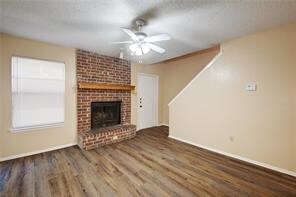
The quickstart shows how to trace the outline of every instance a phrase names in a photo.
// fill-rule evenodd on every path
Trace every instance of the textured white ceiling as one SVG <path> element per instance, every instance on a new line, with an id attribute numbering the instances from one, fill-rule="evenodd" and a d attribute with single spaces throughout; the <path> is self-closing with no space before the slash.
<path id="1" fill-rule="evenodd" d="M 148 24 L 142 29 L 149 35 L 164 33 L 170 34 L 172 40 L 159 43 L 160 46 L 166 49 L 166 53 L 161 55 L 152 52 L 142 57 L 143 63 L 154 63 L 210 47 L 212 45 L 254 32 L 275 26 L 296 21 L 296 0 L 176 0 L 0 0 L 1 11 L 0 30 L 4 32 L 19 36 L 30 38 L 63 45 L 97 52 L 101 54 L 118 57 L 120 52 L 120 47 L 124 48 L 126 58 L 130 55 L 126 45 L 119 46 L 110 44 L 114 41 L 120 41 L 130 39 L 120 29 L 120 27 L 130 27 L 135 19 L 139 17 L 147 20 Z"/>

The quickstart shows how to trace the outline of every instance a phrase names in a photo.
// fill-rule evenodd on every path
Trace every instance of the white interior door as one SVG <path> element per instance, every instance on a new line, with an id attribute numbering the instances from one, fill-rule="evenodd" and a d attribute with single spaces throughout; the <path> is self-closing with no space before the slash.
<path id="1" fill-rule="evenodd" d="M 158 76 L 154 75 L 142 74 L 138 74 L 137 93 L 137 98 L 138 120 L 138 129 L 142 129 L 157 126 L 158 120 Z"/>

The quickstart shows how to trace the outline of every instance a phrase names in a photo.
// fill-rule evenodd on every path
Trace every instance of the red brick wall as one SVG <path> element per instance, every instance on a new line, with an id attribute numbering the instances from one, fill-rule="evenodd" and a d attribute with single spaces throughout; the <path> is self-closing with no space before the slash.
<path id="1" fill-rule="evenodd" d="M 77 82 L 82 82 L 105 83 L 130 85 L 131 81 L 131 66 L 129 61 L 120 59 L 118 58 L 105 56 L 90 52 L 82 50 L 77 50 L 76 53 L 77 75 Z"/>
<path id="2" fill-rule="evenodd" d="M 131 81 L 131 66 L 129 61 L 117 58 L 105 56 L 90 52 L 82 50 L 76 50 L 77 78 L 77 83 L 82 82 L 102 83 L 130 85 Z M 85 132 L 90 130 L 91 126 L 91 109 L 90 111 L 91 102 L 104 101 L 115 101 L 122 100 L 121 109 L 121 124 L 130 124 L 131 118 L 131 95 L 130 91 L 116 90 L 85 90 L 78 88 L 77 93 L 77 113 L 78 132 Z"/>

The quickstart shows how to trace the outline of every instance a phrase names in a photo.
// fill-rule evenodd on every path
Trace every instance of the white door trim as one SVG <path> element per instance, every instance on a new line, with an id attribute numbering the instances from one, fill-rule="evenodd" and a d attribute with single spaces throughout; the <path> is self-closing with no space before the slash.
<path id="1" fill-rule="evenodd" d="M 158 75 L 142 73 L 138 73 L 137 76 L 137 83 L 138 85 L 139 83 L 138 84 L 139 78 L 139 76 L 147 76 L 155 78 L 156 82 L 156 87 L 154 88 L 155 92 L 155 98 L 156 96 L 155 101 L 155 126 L 158 126 L 159 122 L 158 112 L 159 98 L 159 77 Z M 137 125 L 139 125 L 139 107 L 138 103 L 139 97 L 138 92 L 139 92 L 138 90 L 139 86 L 137 85 L 136 89 L 137 89 L 137 98 L 136 102 L 137 108 L 136 107 L 137 111 Z"/>

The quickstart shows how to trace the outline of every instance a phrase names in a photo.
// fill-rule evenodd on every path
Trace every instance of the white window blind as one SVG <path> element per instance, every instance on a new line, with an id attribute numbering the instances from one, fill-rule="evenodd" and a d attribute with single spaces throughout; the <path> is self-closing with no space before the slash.
<path id="1" fill-rule="evenodd" d="M 64 123 L 64 115 L 65 77 L 65 65 L 64 63 L 49 61 L 13 56 L 12 61 L 12 130 L 17 130 L 48 126 Z"/>

